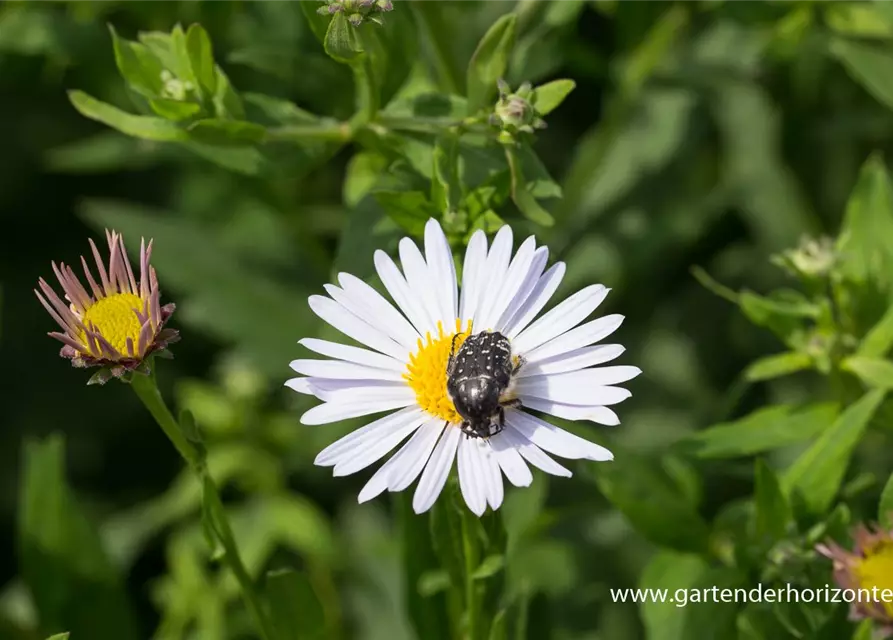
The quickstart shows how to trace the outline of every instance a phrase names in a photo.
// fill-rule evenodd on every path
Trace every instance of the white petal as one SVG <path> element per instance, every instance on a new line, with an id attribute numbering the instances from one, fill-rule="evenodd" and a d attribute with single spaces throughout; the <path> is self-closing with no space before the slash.
<path id="1" fill-rule="evenodd" d="M 587 406 L 564 404 L 533 398 L 527 398 L 523 403 L 526 408 L 550 414 L 559 418 L 571 420 L 588 420 L 602 425 L 613 426 L 620 424 L 620 420 L 616 413 L 607 407 L 598 405 Z"/>
<path id="2" fill-rule="evenodd" d="M 626 350 L 623 346 L 618 344 L 610 344 L 585 347 L 577 349 L 555 356 L 542 359 L 537 357 L 525 356 L 525 362 L 521 368 L 516 374 L 518 378 L 529 377 L 539 375 L 563 373 L 577 370 L 607 362 L 616 358 Z"/>
<path id="3" fill-rule="evenodd" d="M 358 496 L 358 502 L 363 503 L 377 496 L 387 489 L 394 491 L 401 491 L 414 481 L 424 467 L 443 429 L 443 423 L 439 419 L 427 421 L 418 428 L 408 442 L 377 471 L 363 488 Z"/>
<path id="4" fill-rule="evenodd" d="M 393 299 L 421 335 L 436 329 L 435 323 L 429 316 L 421 299 L 416 297 L 411 290 L 405 278 L 391 258 L 383 251 L 377 250 L 374 255 L 375 266 L 379 277 Z"/>
<path id="5" fill-rule="evenodd" d="M 386 434 L 380 435 L 373 440 L 369 441 L 362 447 L 354 447 L 349 454 L 343 455 L 333 469 L 333 476 L 338 477 L 350 475 L 367 467 L 381 459 L 409 435 L 418 429 L 424 418 L 420 418 L 400 428 Z"/>
<path id="6" fill-rule="evenodd" d="M 588 322 L 559 336 L 524 354 L 525 358 L 532 362 L 564 354 L 579 348 L 590 345 L 603 339 L 615 331 L 622 323 L 624 316 L 617 314 L 612 314 Z"/>
<path id="7" fill-rule="evenodd" d="M 572 387 L 583 389 L 601 386 L 613 385 L 631 380 L 642 373 L 638 367 L 626 365 L 595 367 L 563 373 L 534 376 L 523 379 L 525 384 L 535 385 L 545 380 L 550 380 L 549 384 L 564 387 Z M 519 380 L 518 385 L 523 383 Z"/>
<path id="8" fill-rule="evenodd" d="M 555 461 L 538 447 L 530 442 L 525 436 L 511 428 L 507 428 L 502 432 L 505 438 L 509 443 L 513 445 L 520 455 L 529 463 L 543 471 L 551 475 L 566 477 L 572 477 L 572 472 Z"/>
<path id="9" fill-rule="evenodd" d="M 316 353 L 341 360 L 352 362 L 382 369 L 387 369 L 401 372 L 406 372 L 407 363 L 385 355 L 357 347 L 337 343 L 325 340 L 310 338 L 300 339 L 299 344 Z"/>
<path id="10" fill-rule="evenodd" d="M 487 505 L 487 491 L 486 487 L 487 475 L 482 458 L 478 455 L 477 438 L 471 438 L 463 434 L 459 444 L 458 459 L 458 469 L 460 488 L 466 503 L 472 512 L 479 516 L 483 515 Z"/>
<path id="11" fill-rule="evenodd" d="M 598 461 L 613 460 L 613 455 L 608 449 L 584 439 L 521 411 L 512 410 L 506 413 L 506 422 L 522 434 L 532 443 L 546 451 L 568 459 L 588 459 Z"/>
<path id="12" fill-rule="evenodd" d="M 483 467 L 485 474 L 485 484 L 487 492 L 487 501 L 493 510 L 497 510 L 502 504 L 504 497 L 504 487 L 498 461 L 489 443 L 484 441 L 482 445 L 478 447 L 479 455 L 484 463 Z"/>
<path id="13" fill-rule="evenodd" d="M 349 403 L 341 402 L 323 403 L 309 410 L 302 415 L 300 420 L 302 424 L 309 425 L 325 424 L 395 409 L 400 409 L 415 404 L 415 397 L 411 402 L 395 399 L 387 400 L 361 401 Z"/>
<path id="14" fill-rule="evenodd" d="M 566 270 L 566 265 L 562 262 L 558 262 L 545 272 L 539 280 L 528 298 L 511 319 L 506 324 L 504 333 L 508 338 L 513 339 L 530 324 L 551 298 L 560 284 Z"/>
<path id="15" fill-rule="evenodd" d="M 448 427 L 444 431 L 423 472 L 413 498 L 413 511 L 418 514 L 425 512 L 432 506 L 441 492 L 448 476 L 454 460 L 461 433 L 461 429 L 454 427 Z"/>
<path id="16" fill-rule="evenodd" d="M 632 395 L 629 391 L 623 388 L 612 386 L 593 386 L 586 384 L 569 386 L 566 381 L 562 382 L 557 376 L 539 376 L 535 377 L 519 379 L 515 387 L 516 394 L 524 403 L 528 397 L 544 399 L 560 403 L 582 405 L 603 405 L 608 406 L 620 403 Z"/>
<path id="17" fill-rule="evenodd" d="M 414 350 L 421 335 L 391 303 L 386 300 L 378 291 L 362 280 L 348 273 L 340 273 L 338 277 L 339 282 L 346 293 L 350 298 L 359 302 L 367 310 L 370 317 L 375 319 L 374 325 L 378 328 L 385 329 L 387 334 L 410 350 Z"/>
<path id="18" fill-rule="evenodd" d="M 529 273 L 536 248 L 534 236 L 529 236 L 521 245 L 505 271 L 501 282 L 487 305 L 485 314 L 480 321 L 482 327 L 488 327 L 498 331 L 498 323 L 506 308 L 518 291 Z"/>
<path id="19" fill-rule="evenodd" d="M 392 413 L 353 431 L 331 444 L 320 452 L 315 458 L 314 463 L 319 466 L 334 466 L 356 449 L 364 447 L 369 443 L 412 424 L 420 424 L 426 419 L 423 411 L 416 406 Z"/>
<path id="20" fill-rule="evenodd" d="M 380 369 L 354 363 L 335 360 L 296 359 L 292 361 L 289 366 L 296 372 L 303 375 L 324 378 L 358 380 L 381 380 L 404 381 L 403 373 L 394 370 Z"/>
<path id="21" fill-rule="evenodd" d="M 427 264 L 417 246 L 408 238 L 403 238 L 399 244 L 399 254 L 404 273 L 412 295 L 423 303 L 428 315 L 434 322 L 434 329 L 432 333 L 436 332 L 437 322 L 442 320 L 433 284 Z M 451 330 L 453 326 L 444 327 L 445 331 Z"/>
<path id="22" fill-rule="evenodd" d="M 407 406 L 416 400 L 415 392 L 404 384 L 374 384 L 374 381 L 332 381 L 325 379 L 315 379 L 311 384 L 314 395 L 325 402 L 347 404 L 353 404 L 357 402 L 378 401 L 387 401 L 404 402 L 403 406 Z M 330 382 L 354 383 L 354 386 L 345 386 L 341 388 L 326 388 Z"/>
<path id="23" fill-rule="evenodd" d="M 311 378 L 301 377 L 287 380 L 285 383 L 286 386 L 302 394 L 313 395 L 314 393 L 311 386 L 310 379 Z"/>
<path id="24" fill-rule="evenodd" d="M 459 316 L 462 320 L 463 329 L 467 324 L 468 320 L 473 320 L 478 300 L 480 277 L 486 265 L 487 249 L 487 238 L 483 230 L 478 230 L 472 236 L 467 247 L 465 257 L 463 269 L 463 279 L 461 293 L 460 311 Z"/>
<path id="25" fill-rule="evenodd" d="M 457 317 L 457 306 L 458 296 L 455 266 L 448 241 L 439 223 L 433 219 L 429 219 L 425 227 L 424 239 L 426 260 L 431 279 L 431 286 L 437 300 L 440 311 L 440 318 L 445 330 L 451 331 Z"/>
<path id="26" fill-rule="evenodd" d="M 332 299 L 322 296 L 317 295 L 309 297 L 309 305 L 316 315 L 349 337 L 378 351 L 384 353 L 404 362 L 408 361 L 408 353 L 406 349 L 378 330 L 359 318 Z"/>
<path id="27" fill-rule="evenodd" d="M 520 487 L 526 487 L 532 483 L 533 477 L 531 472 L 524 460 L 511 440 L 505 437 L 505 430 L 489 439 L 490 446 L 499 465 L 508 480 L 514 485 Z"/>
<path id="28" fill-rule="evenodd" d="M 489 252 L 485 267 L 479 276 L 480 280 L 479 298 L 473 325 L 475 333 L 495 328 L 489 323 L 491 319 L 491 310 L 501 292 L 511 257 L 513 236 L 511 227 L 505 224 L 497 233 Z"/>
<path id="29" fill-rule="evenodd" d="M 540 247 L 535 250 L 533 257 L 525 278 L 515 294 L 510 300 L 496 324 L 499 331 L 505 333 L 506 326 L 528 299 L 539 281 L 547 264 L 549 252 L 547 247 Z"/>
<path id="30" fill-rule="evenodd" d="M 593 312 L 605 298 L 610 290 L 602 285 L 598 284 L 589 286 L 576 293 L 555 307 L 535 322 L 527 329 L 516 336 L 513 340 L 513 347 L 519 353 L 528 353 L 537 347 L 575 327 Z"/>
<path id="31" fill-rule="evenodd" d="M 433 449 L 444 428 L 444 422 L 438 418 L 426 422 L 418 428 L 406 444 L 377 471 L 362 489 L 358 497 L 358 502 L 363 503 L 377 496 L 385 490 L 396 491 L 401 491 L 408 487 L 418 476 L 424 468 Z"/>

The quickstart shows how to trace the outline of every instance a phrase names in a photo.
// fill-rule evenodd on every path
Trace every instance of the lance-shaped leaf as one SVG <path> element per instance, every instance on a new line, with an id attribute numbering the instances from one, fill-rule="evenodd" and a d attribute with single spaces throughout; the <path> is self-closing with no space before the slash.
<path id="1" fill-rule="evenodd" d="M 469 63 L 467 71 L 467 83 L 468 115 L 474 114 L 486 106 L 497 94 L 497 81 L 505 75 L 516 36 L 516 15 L 511 13 L 502 16 L 491 26 L 480 41 Z"/>

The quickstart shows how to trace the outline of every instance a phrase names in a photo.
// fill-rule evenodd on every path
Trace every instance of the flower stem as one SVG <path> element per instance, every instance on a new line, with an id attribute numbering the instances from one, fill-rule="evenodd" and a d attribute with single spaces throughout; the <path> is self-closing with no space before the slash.
<path id="1" fill-rule="evenodd" d="M 467 513 L 463 513 L 461 519 L 461 525 L 465 575 L 467 640 L 477 640 L 478 634 L 478 600 L 476 593 L 474 574 L 476 569 L 477 551 L 472 527 Z"/>
<path id="2" fill-rule="evenodd" d="M 134 374 L 130 384 L 139 398 L 202 484 L 203 494 L 212 521 L 211 526 L 224 550 L 224 559 L 240 584 L 245 602 L 259 630 L 263 640 L 274 640 L 274 635 L 267 617 L 264 612 L 250 576 L 242 560 L 217 488 L 206 467 L 202 450 L 187 439 L 180 425 L 167 406 L 159 390 L 153 371 L 150 375 Z"/>

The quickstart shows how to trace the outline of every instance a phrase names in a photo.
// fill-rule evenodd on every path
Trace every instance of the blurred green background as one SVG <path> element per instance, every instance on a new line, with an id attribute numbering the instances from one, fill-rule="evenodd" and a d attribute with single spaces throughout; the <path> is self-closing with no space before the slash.
<path id="1" fill-rule="evenodd" d="M 108 23 L 123 37 L 198 22 L 210 33 L 215 58 L 237 89 L 284 98 L 313 113 L 349 118 L 355 97 L 349 70 L 326 57 L 297 2 L 226 2 L 8 2 L 0 5 L 0 390 L 0 636 L 23 639 L 71 629 L 73 639 L 252 637 L 233 583 L 208 564 L 197 524 L 198 495 L 165 437 L 123 384 L 86 388 L 87 375 L 58 357 L 52 322 L 30 292 L 54 260 L 74 263 L 106 225 L 122 231 L 132 250 L 141 236 L 152 237 L 164 298 L 178 305 L 171 325 L 182 330 L 173 361 L 160 363 L 161 386 L 170 399 L 194 412 L 210 443 L 212 470 L 232 503 L 236 531 L 252 569 L 298 567 L 306 579 L 308 637 L 409 638 L 414 634 L 401 592 L 403 578 L 389 497 L 358 507 L 354 498 L 371 471 L 338 480 L 311 464 L 317 451 L 354 425 L 303 427 L 297 417 L 313 403 L 283 388 L 290 360 L 302 355 L 296 340 L 322 331 L 305 302 L 341 269 L 370 277 L 375 248 L 391 249 L 402 232 L 361 182 L 385 168 L 355 143 L 335 149 L 281 147 L 258 159 L 132 138 L 80 116 L 65 94 L 76 88 L 128 110 L 128 94 L 116 69 Z M 511 85 L 571 77 L 577 84 L 533 146 L 564 196 L 544 203 L 557 221 L 551 229 L 533 226 L 508 205 L 497 212 L 520 233 L 531 231 L 569 266 L 558 298 L 596 281 L 613 289 L 603 311 L 627 316 L 617 339 L 629 348 L 623 361 L 643 368 L 616 428 L 584 427 L 586 436 L 677 471 L 706 521 L 753 490 L 751 461 L 676 463 L 670 446 L 693 431 L 747 414 L 761 405 L 816 399 L 819 377 L 809 373 L 768 383 L 743 384 L 739 374 L 753 359 L 782 350 L 779 341 L 700 285 L 689 269 L 699 265 L 727 286 L 763 292 L 793 283 L 768 257 L 798 243 L 804 234 L 835 236 L 862 163 L 893 144 L 893 65 L 893 11 L 881 2 L 525 2 L 437 2 L 431 24 L 455 68 L 463 70 L 485 30 L 505 11 L 518 13 L 518 37 L 506 77 Z M 524 557 L 506 577 L 524 593 L 528 637 L 619 640 L 667 637 L 632 604 L 612 604 L 608 588 L 636 585 L 656 547 L 601 495 L 584 461 L 570 480 L 537 481 L 506 506 L 507 525 Z M 106 549 L 88 583 L 45 575 L 22 562 L 23 478 L 59 469 L 54 457 L 64 456 L 68 482 Z M 396 2 L 383 27 L 399 35 L 404 59 L 428 66 L 432 40 L 420 26 L 418 3 Z M 88 527 L 71 534 L 67 515 L 50 542 L 78 556 L 102 555 Z M 860 469 L 889 473 L 889 448 L 867 455 Z M 27 469 L 24 442 L 62 433 L 65 441 L 32 446 Z M 852 502 L 854 512 L 875 513 L 867 498 Z M 661 510 L 660 495 L 638 497 Z"/>

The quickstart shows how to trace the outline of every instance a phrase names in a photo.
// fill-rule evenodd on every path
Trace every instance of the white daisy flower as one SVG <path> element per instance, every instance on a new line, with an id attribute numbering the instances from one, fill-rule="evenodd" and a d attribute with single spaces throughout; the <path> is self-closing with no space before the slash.
<path id="1" fill-rule="evenodd" d="M 547 269 L 548 248 L 537 247 L 533 235 L 525 240 L 512 257 L 513 234 L 510 226 L 501 227 L 490 247 L 482 230 L 474 234 L 466 250 L 460 291 L 449 245 L 439 223 L 430 219 L 425 228 L 424 255 L 409 237 L 398 243 L 402 272 L 384 251 L 374 253 L 376 271 L 396 306 L 360 278 L 344 273 L 338 275 L 339 286 L 325 285 L 328 296 L 311 296 L 308 304 L 320 318 L 367 349 L 313 338 L 302 339 L 299 344 L 330 359 L 298 359 L 290 367 L 303 376 L 289 380 L 286 386 L 324 401 L 301 416 L 302 424 L 316 425 L 385 412 L 390 413 L 351 433 L 319 452 L 315 464 L 334 467 L 334 476 L 350 475 L 372 465 L 408 439 L 375 473 L 358 495 L 362 503 L 386 491 L 403 491 L 421 475 L 412 501 L 416 513 L 426 512 L 437 499 L 457 458 L 460 489 L 469 508 L 477 515 L 503 502 L 503 473 L 514 486 L 527 486 L 533 481 L 529 464 L 553 475 L 570 477 L 572 473 L 547 454 L 569 459 L 613 460 L 609 450 L 541 420 L 527 409 L 571 420 L 587 420 L 611 426 L 620 423 L 610 406 L 629 398 L 631 392 L 617 386 L 641 373 L 635 366 L 593 367 L 617 358 L 625 349 L 618 343 L 592 346 L 619 328 L 624 316 L 614 314 L 584 322 L 610 292 L 603 285 L 589 285 L 536 319 L 557 289 L 566 270 L 562 261 Z M 447 389 L 449 364 L 451 368 L 452 398 Z M 470 334 L 478 337 L 462 348 Z"/>

